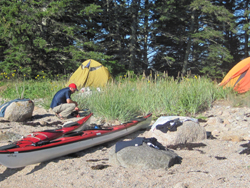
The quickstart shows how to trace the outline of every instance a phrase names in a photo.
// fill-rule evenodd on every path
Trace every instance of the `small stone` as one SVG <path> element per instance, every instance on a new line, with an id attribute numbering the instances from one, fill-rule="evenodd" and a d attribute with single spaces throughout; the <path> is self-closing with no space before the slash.
<path id="1" fill-rule="evenodd" d="M 244 140 L 241 136 L 235 135 L 226 135 L 228 136 L 224 136 L 223 135 L 222 140 L 228 141 L 239 142 L 244 141 Z"/>
<path id="2" fill-rule="evenodd" d="M 45 121 L 41 121 L 40 124 L 43 126 L 45 126 L 49 124 Z"/>

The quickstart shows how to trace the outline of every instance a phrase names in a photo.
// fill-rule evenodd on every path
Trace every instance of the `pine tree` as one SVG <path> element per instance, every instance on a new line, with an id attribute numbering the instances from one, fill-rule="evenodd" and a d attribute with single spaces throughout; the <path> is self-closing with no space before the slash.
<path id="1" fill-rule="evenodd" d="M 74 70 L 84 59 L 92 58 L 98 60 L 108 58 L 102 54 L 103 49 L 92 40 L 98 28 L 98 24 L 92 18 L 101 11 L 99 7 L 87 1 L 75 0 L 62 0 L 58 1 L 46 0 L 37 1 L 33 0 L 22 1 L 2 0 L 0 3 L 1 8 L 0 15 L 2 19 L 0 28 L 1 34 L 2 32 L 1 38 L 7 45 L 7 49 L 4 50 L 4 59 L 0 64 L 1 69 L 6 70 L 17 69 L 21 66 L 26 68 L 21 70 L 32 78 L 43 71 L 52 76 L 59 73 L 65 74 Z"/>

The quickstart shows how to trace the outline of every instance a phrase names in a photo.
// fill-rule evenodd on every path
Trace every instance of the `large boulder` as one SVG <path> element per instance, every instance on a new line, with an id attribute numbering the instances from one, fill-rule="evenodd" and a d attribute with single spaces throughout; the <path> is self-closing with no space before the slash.
<path id="1" fill-rule="evenodd" d="M 145 136 L 148 137 L 154 137 L 161 143 L 165 146 L 181 144 L 189 143 L 203 140 L 207 138 L 207 134 L 205 128 L 201 126 L 200 125 L 198 122 L 192 121 L 185 121 L 181 124 L 183 125 L 178 126 L 176 131 L 171 131 L 163 132 L 160 130 L 151 128 L 150 131 L 147 132 Z"/>
<path id="2" fill-rule="evenodd" d="M 109 163 L 115 166 L 122 166 L 127 168 L 148 169 L 161 169 L 159 168 L 167 169 L 175 164 L 180 163 L 181 159 L 177 154 L 172 151 L 168 150 L 161 150 L 153 148 L 144 143 L 142 145 L 138 146 L 129 146 L 124 148 L 116 153 L 115 146 L 112 147 L 109 154 Z"/>
<path id="3" fill-rule="evenodd" d="M 32 116 L 32 115 L 34 108 L 34 104 L 32 100 L 24 100 L 26 101 L 19 100 L 21 101 L 13 102 L 6 108 L 4 116 L 5 119 L 10 121 L 19 122 L 23 122 L 30 119 Z"/>

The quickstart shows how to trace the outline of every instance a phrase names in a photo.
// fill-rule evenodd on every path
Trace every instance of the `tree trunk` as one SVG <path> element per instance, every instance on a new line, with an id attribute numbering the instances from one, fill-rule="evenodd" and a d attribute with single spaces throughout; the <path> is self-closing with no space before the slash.
<path id="1" fill-rule="evenodd" d="M 191 18 L 191 22 L 189 34 L 187 40 L 187 44 L 185 52 L 184 61 L 182 71 L 182 75 L 185 75 L 187 72 L 188 60 L 191 48 L 192 42 L 192 35 L 194 31 L 194 19 L 195 19 L 194 15 L 194 11 L 192 11 Z"/>
<path id="2" fill-rule="evenodd" d="M 130 57 L 129 68 L 130 70 L 134 70 L 135 64 L 136 49 L 137 35 L 137 26 L 138 22 L 137 24 L 138 12 L 138 7 L 140 4 L 140 0 L 133 0 L 132 3 L 132 17 L 131 34 L 131 40 L 130 53 Z"/>
<path id="3" fill-rule="evenodd" d="M 148 64 L 148 59 L 147 54 L 148 42 L 147 44 L 148 38 L 148 0 L 145 0 L 145 10 L 144 25 L 144 42 L 143 57 L 143 61 L 147 66 Z"/>
<path id="4" fill-rule="evenodd" d="M 245 39 L 244 56 L 245 58 L 249 57 L 248 50 L 248 38 L 249 40 L 248 31 L 248 27 L 244 27 L 246 28 L 244 32 Z M 246 1 L 245 14 L 245 24 L 247 25 L 249 24 L 248 13 L 249 7 L 248 9 L 249 0 Z"/>

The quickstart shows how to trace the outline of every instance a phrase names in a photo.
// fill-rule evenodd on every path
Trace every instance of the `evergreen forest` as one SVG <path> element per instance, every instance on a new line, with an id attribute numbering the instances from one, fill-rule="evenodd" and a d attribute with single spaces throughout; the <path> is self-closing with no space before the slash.
<path id="1" fill-rule="evenodd" d="M 250 4 L 249 0 L 0 0 L 0 79 L 4 79 L 4 74 L 14 74 L 29 79 L 33 79 L 39 75 L 53 78 L 57 75 L 66 75 L 75 71 L 84 60 L 91 59 L 98 61 L 108 68 L 113 78 L 129 71 L 138 74 L 156 72 L 160 73 L 164 72 L 171 76 L 185 75 L 190 72 L 196 75 L 205 75 L 212 78 L 220 79 L 239 61 L 249 56 L 249 36 L 250 24 L 249 20 Z"/>

